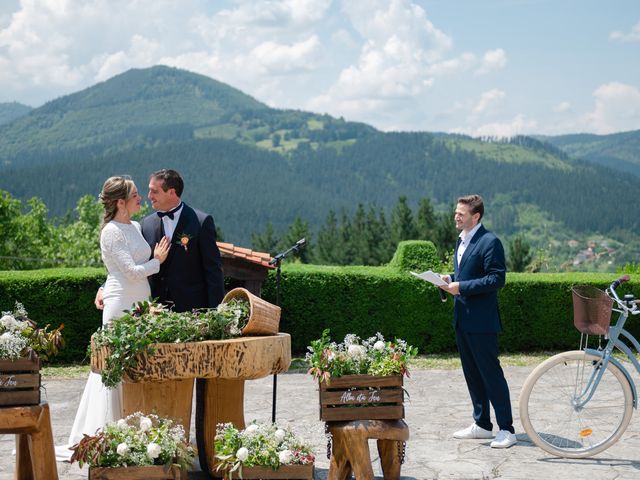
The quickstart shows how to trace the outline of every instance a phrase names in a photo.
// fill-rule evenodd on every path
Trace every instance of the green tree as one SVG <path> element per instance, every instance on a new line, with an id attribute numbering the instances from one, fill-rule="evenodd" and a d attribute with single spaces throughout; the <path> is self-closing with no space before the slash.
<path id="1" fill-rule="evenodd" d="M 415 221 L 417 233 L 417 239 L 435 241 L 436 219 L 436 215 L 428 197 L 423 197 L 419 203 Z"/>
<path id="2" fill-rule="evenodd" d="M 280 249 L 284 250 L 289 248 L 302 238 L 306 239 L 306 245 L 298 251 L 293 253 L 291 257 L 299 259 L 303 263 L 309 263 L 312 256 L 312 249 L 313 247 L 310 235 L 308 222 L 303 222 L 299 216 L 296 216 L 293 222 L 289 226 L 287 231 L 282 238 L 279 245 Z"/>
<path id="3" fill-rule="evenodd" d="M 455 226 L 454 214 L 455 210 L 455 205 L 451 205 L 447 212 L 441 212 L 436 215 L 435 244 L 442 260 L 445 261 L 454 248 L 458 237 L 458 233 Z"/>
<path id="4" fill-rule="evenodd" d="M 252 248 L 257 251 L 269 253 L 270 255 L 274 255 L 277 252 L 279 240 L 272 223 L 268 222 L 263 232 L 259 234 L 253 233 L 252 236 Z"/>
<path id="5" fill-rule="evenodd" d="M 523 272 L 528 267 L 532 260 L 533 256 L 530 245 L 522 235 L 518 235 L 509 242 L 509 250 L 507 264 L 509 270 L 513 272 Z"/>
<path id="6" fill-rule="evenodd" d="M 320 264 L 339 265 L 343 263 L 343 245 L 338 226 L 337 217 L 335 211 L 330 210 L 326 218 L 324 223 L 318 231 L 318 237 L 315 249 L 315 261 Z"/>
<path id="7" fill-rule="evenodd" d="M 396 247 L 399 241 L 416 239 L 417 235 L 412 212 L 407 203 L 407 197 L 403 195 L 399 197 L 398 202 L 392 213 L 391 220 L 391 237 Z"/>

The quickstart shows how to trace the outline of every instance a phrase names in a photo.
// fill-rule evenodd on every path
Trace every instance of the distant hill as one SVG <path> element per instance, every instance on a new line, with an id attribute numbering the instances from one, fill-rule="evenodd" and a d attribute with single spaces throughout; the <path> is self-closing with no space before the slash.
<path id="1" fill-rule="evenodd" d="M 17 102 L 11 102 L 9 103 L 0 103 L 0 125 L 2 125 L 10 122 L 29 113 L 33 108 Z"/>
<path id="2" fill-rule="evenodd" d="M 323 222 L 329 209 L 352 211 L 358 203 L 374 204 L 390 212 L 400 195 L 406 195 L 412 207 L 425 195 L 443 212 L 461 194 L 478 192 L 487 200 L 487 223 L 500 234 L 511 235 L 530 228 L 546 246 L 551 238 L 580 238 L 595 233 L 637 240 L 640 218 L 633 208 L 622 209 L 618 206 L 636 204 L 637 180 L 602 166 L 572 159 L 557 146 L 527 136 L 504 141 L 483 141 L 460 135 L 421 133 L 383 133 L 368 125 L 302 111 L 272 109 L 226 84 L 190 72 L 161 66 L 127 72 L 82 91 L 54 100 L 0 128 L 0 188 L 23 200 L 35 196 L 42 198 L 56 217 L 71 211 L 82 194 L 96 195 L 106 176 L 123 173 L 131 174 L 144 192 L 149 172 L 168 166 L 181 170 L 187 183 L 184 200 L 213 214 L 227 241 L 249 246 L 252 232 L 262 231 L 267 222 L 282 230 L 297 216 L 309 222 L 313 231 Z"/>
<path id="3" fill-rule="evenodd" d="M 540 136 L 536 137 L 557 147 L 563 151 L 571 158 L 584 160 L 625 172 L 633 173 L 640 176 L 640 130 L 605 135 L 583 134 L 576 134 L 556 136 Z"/>

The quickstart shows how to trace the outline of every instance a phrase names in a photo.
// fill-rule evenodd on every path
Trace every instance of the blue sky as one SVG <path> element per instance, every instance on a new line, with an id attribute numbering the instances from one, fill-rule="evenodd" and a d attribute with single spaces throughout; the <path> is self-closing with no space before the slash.
<path id="1" fill-rule="evenodd" d="M 189 0 L 5 0 L 0 3 L 0 102 L 17 101 L 35 106 L 102 81 L 128 69 L 165 64 L 201 73 L 229 84 L 274 107 L 309 110 L 369 123 L 381 129 L 459 132 L 477 136 L 506 136 L 521 134 L 609 133 L 640 129 L 640 2 L 636 0 L 371 0 L 249 0 L 223 1 Z"/>

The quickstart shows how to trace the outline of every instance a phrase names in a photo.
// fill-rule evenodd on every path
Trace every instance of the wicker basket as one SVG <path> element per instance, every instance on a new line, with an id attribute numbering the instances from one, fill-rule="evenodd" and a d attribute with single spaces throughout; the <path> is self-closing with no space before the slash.
<path id="1" fill-rule="evenodd" d="M 280 307 L 272 304 L 251 293 L 247 290 L 243 288 L 235 288 L 227 293 L 223 300 L 223 304 L 235 298 L 243 299 L 249 302 L 250 308 L 250 312 L 249 319 L 246 326 L 242 330 L 242 335 L 247 336 L 275 335 L 278 333 L 281 310 Z"/>
<path id="2" fill-rule="evenodd" d="M 582 333 L 590 335 L 607 335 L 611 318 L 613 301 L 604 291 L 592 286 L 577 286 L 572 289 L 574 316 L 574 326 Z"/>

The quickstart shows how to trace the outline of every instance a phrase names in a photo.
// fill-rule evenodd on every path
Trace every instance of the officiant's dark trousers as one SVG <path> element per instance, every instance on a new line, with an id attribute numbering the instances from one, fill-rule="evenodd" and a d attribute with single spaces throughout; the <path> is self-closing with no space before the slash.
<path id="1" fill-rule="evenodd" d="M 494 408 L 496 420 L 500 430 L 506 430 L 514 433 L 512 413 L 509 390 L 498 356 L 499 355 L 497 333 L 468 333 L 456 328 L 456 340 L 461 360 L 464 375 L 473 406 L 473 417 L 477 425 L 486 430 L 493 430 L 490 415 L 490 404 Z"/>

